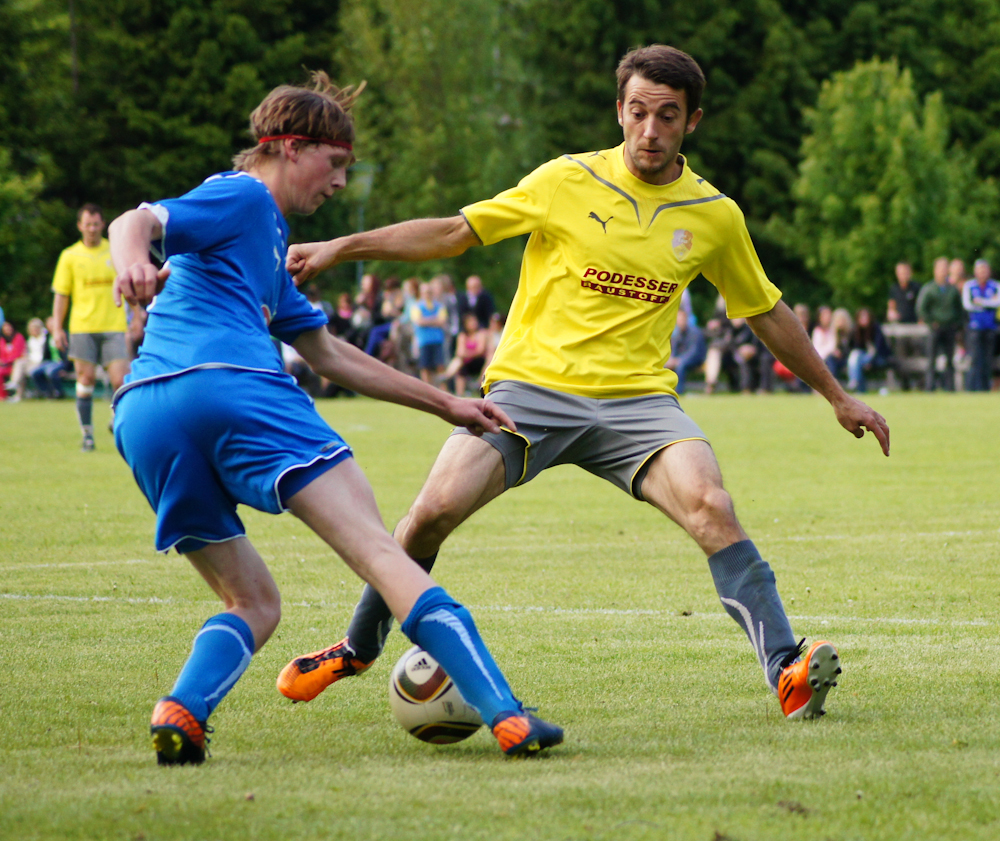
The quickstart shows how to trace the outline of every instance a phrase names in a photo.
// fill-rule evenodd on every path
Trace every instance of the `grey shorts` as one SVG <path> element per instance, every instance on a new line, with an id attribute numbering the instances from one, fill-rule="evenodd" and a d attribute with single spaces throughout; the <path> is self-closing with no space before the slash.
<path id="1" fill-rule="evenodd" d="M 77 359 L 94 364 L 100 364 L 106 367 L 110 363 L 116 360 L 128 360 L 125 333 L 121 332 L 108 332 L 106 333 L 77 333 L 69 335 L 69 342 L 68 355 L 70 359 Z"/>
<path id="2" fill-rule="evenodd" d="M 482 438 L 500 452 L 505 466 L 507 489 L 528 482 L 546 468 L 562 464 L 574 464 L 610 482 L 642 501 L 641 485 L 653 456 L 666 447 L 684 440 L 708 440 L 700 428 L 684 413 L 675 397 L 665 394 L 646 395 L 632 398 L 600 399 L 582 397 L 516 381 L 502 381 L 492 386 L 487 398 L 503 408 L 517 426 L 517 432 L 486 433 Z M 452 434 L 470 434 L 463 428 L 457 428 Z"/>

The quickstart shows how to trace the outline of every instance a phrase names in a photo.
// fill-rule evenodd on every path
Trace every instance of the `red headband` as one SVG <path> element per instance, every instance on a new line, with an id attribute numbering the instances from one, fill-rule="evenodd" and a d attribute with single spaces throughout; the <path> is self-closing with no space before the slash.
<path id="1" fill-rule="evenodd" d="M 353 147 L 350 142 L 325 138 L 309 137 L 309 136 L 294 134 L 284 134 L 282 135 L 267 136 L 259 139 L 258 144 L 262 144 L 271 141 L 288 139 L 319 143 L 331 146 L 340 147 L 352 151 Z"/>

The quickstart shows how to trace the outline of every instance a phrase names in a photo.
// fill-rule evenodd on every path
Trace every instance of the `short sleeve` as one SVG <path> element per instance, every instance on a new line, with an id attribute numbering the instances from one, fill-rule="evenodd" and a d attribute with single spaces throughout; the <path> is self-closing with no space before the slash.
<path id="1" fill-rule="evenodd" d="M 162 221 L 166 218 L 160 252 L 165 259 L 178 254 L 193 254 L 212 250 L 260 224 L 266 224 L 271 205 L 265 186 L 249 176 L 232 174 L 212 177 L 188 193 L 178 198 L 163 200 L 147 207 Z"/>
<path id="2" fill-rule="evenodd" d="M 53 279 L 52 288 L 52 292 L 67 296 L 72 296 L 73 279 L 71 265 L 71 259 L 67 249 L 62 251 L 58 260 Z"/>
<path id="3" fill-rule="evenodd" d="M 493 198 L 469 205 L 462 209 L 462 214 L 483 245 L 487 245 L 538 230 L 544 225 L 560 169 L 558 161 L 552 161 L 540 167 L 523 178 L 516 187 L 505 191 Z"/>
<path id="4" fill-rule="evenodd" d="M 723 244 L 717 257 L 702 269 L 702 273 L 718 290 L 726 302 L 727 316 L 731 318 L 749 317 L 770 311 L 781 297 L 781 293 L 766 276 L 750 237 L 742 212 L 734 202 L 729 202 L 732 212 L 732 227 L 727 241 Z"/>
<path id="5" fill-rule="evenodd" d="M 287 281 L 281 288 L 277 308 L 269 325 L 269 333 L 290 346 L 302 333 L 326 327 L 328 320 L 322 310 L 315 309 L 304 295 L 298 291 L 290 277 L 286 275 Z"/>

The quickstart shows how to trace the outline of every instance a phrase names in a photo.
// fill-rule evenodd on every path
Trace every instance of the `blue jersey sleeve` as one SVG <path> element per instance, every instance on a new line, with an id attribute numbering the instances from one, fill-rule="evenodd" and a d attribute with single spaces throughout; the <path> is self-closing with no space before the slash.
<path id="1" fill-rule="evenodd" d="M 328 318 L 322 310 L 314 309 L 308 300 L 295 286 L 290 277 L 286 275 L 287 281 L 281 288 L 277 309 L 273 315 L 269 325 L 270 334 L 287 344 L 292 344 L 303 333 L 327 326 Z"/>
<path id="2" fill-rule="evenodd" d="M 227 173 L 210 178 L 183 196 L 158 202 L 150 207 L 163 224 L 164 233 L 159 250 L 164 259 L 179 254 L 195 254 L 213 250 L 237 237 L 243 232 L 267 223 L 271 204 L 265 185 L 244 174 Z"/>

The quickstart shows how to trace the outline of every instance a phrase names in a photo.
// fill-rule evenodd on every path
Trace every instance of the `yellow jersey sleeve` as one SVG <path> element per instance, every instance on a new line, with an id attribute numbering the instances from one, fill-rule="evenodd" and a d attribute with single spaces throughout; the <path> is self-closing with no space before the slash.
<path id="1" fill-rule="evenodd" d="M 712 262 L 702 267 L 702 273 L 718 290 L 726 302 L 727 314 L 730 318 L 749 317 L 770 311 L 781 297 L 781 293 L 767 277 L 752 243 L 742 211 L 734 202 L 726 202 L 731 214 L 732 226 L 724 245 Z"/>
<path id="2" fill-rule="evenodd" d="M 554 161 L 543 165 L 522 179 L 517 186 L 501 193 L 493 198 L 475 203 L 462 209 L 462 214 L 483 245 L 488 245 L 513 237 L 533 232 L 542 228 L 549 210 L 553 193 L 565 169 Z"/>

